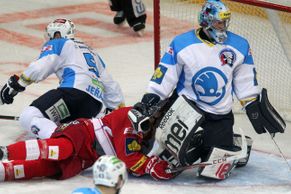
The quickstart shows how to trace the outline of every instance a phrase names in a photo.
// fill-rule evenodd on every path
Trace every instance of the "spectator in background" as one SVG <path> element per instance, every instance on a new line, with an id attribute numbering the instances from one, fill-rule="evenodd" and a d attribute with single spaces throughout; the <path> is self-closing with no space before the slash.
<path id="1" fill-rule="evenodd" d="M 146 9 L 144 3 L 140 0 L 139 1 L 135 0 L 109 0 L 110 9 L 116 12 L 116 14 L 113 19 L 114 24 L 119 25 L 120 25 L 126 20 L 129 25 L 133 30 L 135 32 L 140 36 L 142 36 L 144 32 L 147 14 L 146 16 Z"/>

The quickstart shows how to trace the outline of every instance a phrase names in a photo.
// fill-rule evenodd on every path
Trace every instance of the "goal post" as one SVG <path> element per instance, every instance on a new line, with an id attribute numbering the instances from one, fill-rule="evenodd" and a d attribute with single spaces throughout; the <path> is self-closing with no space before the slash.
<path id="1" fill-rule="evenodd" d="M 230 8 L 232 15 L 229 30 L 244 37 L 249 41 L 252 51 L 254 62 L 257 66 L 258 78 L 260 85 L 268 89 L 268 93 L 270 100 L 274 106 L 286 120 L 291 121 L 291 1 L 281 5 L 278 0 L 221 0 Z M 160 58 L 169 46 L 170 42 L 176 35 L 198 27 L 198 14 L 205 0 L 145 0 L 149 8 L 153 6 L 154 26 L 154 45 L 155 67 L 158 65 Z M 234 111 L 240 114 L 241 108 L 239 104 L 235 105 Z"/>

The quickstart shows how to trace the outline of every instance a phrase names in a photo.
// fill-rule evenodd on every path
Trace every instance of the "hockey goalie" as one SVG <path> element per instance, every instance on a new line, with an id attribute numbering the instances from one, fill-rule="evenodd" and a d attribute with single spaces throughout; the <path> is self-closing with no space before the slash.
<path id="1" fill-rule="evenodd" d="M 238 134 L 233 133 L 233 142 L 232 146 L 213 146 L 209 147 L 207 143 L 208 139 L 207 134 L 204 129 L 205 123 L 209 119 L 207 114 L 200 110 L 191 100 L 187 99 L 184 95 L 178 96 L 174 94 L 168 99 L 160 101 L 146 111 L 146 113 L 142 103 L 137 103 L 129 113 L 129 117 L 136 129 L 146 134 L 153 134 L 147 150 L 144 150 L 148 156 L 155 155 L 159 155 L 161 159 L 165 160 L 171 163 L 175 167 L 168 172 L 178 172 L 190 168 L 198 167 L 198 175 L 204 177 L 212 178 L 222 180 L 227 178 L 235 168 L 245 166 L 248 162 L 252 145 L 252 139 L 244 135 L 241 129 Z M 246 108 L 247 114 L 257 133 L 261 134 L 267 131 L 270 133 L 284 132 L 285 124 L 283 120 L 271 105 L 268 99 L 266 89 L 263 89 L 259 97 Z M 255 120 L 253 115 L 258 115 Z M 143 110 L 143 113 L 138 112 Z"/>
<path id="2" fill-rule="evenodd" d="M 286 127 L 285 122 L 269 102 L 266 89 L 262 89 L 257 78 L 256 68 L 247 39 L 228 30 L 231 18 L 231 11 L 221 0 L 207 0 L 203 5 L 198 15 L 199 27 L 180 34 L 173 38 L 167 50 L 162 57 L 152 77 L 147 86 L 146 92 L 143 96 L 140 103 L 135 104 L 134 108 L 146 116 L 142 121 L 146 124 L 146 117 L 150 117 L 149 110 L 154 106 L 170 97 L 173 93 L 180 97 L 168 104 L 168 109 L 161 111 L 164 117 L 157 123 L 156 142 L 153 148 L 160 147 L 162 156 L 171 158 L 177 166 L 188 166 L 199 160 L 203 163 L 203 167 L 199 168 L 199 175 L 219 179 L 226 179 L 235 167 L 247 165 L 252 139 L 241 134 L 233 134 L 234 116 L 232 110 L 235 96 L 243 106 L 257 134 L 267 133 L 273 134 L 278 132 L 283 133 Z M 248 146 L 246 156 L 243 144 Z"/>

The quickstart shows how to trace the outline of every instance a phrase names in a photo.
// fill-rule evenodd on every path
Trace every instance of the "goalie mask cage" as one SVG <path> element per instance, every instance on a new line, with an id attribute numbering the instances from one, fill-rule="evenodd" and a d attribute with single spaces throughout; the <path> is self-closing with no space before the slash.
<path id="1" fill-rule="evenodd" d="M 291 30 L 291 1 L 285 1 L 285 5 L 276 3 L 268 1 L 250 0 L 221 0 L 230 8 L 232 15 L 229 30 L 246 38 L 250 44 L 254 61 L 257 67 L 257 75 L 260 86 L 267 88 L 270 101 L 275 108 L 282 115 L 285 120 L 291 121 Z M 155 67 L 158 65 L 160 58 L 168 47 L 172 38 L 176 35 L 198 27 L 198 14 L 202 5 L 206 1 L 202 0 L 144 0 L 148 7 L 153 7 L 154 23 L 154 39 L 155 61 Z M 240 104 L 236 102 L 234 108 L 234 113 L 242 113 Z"/>

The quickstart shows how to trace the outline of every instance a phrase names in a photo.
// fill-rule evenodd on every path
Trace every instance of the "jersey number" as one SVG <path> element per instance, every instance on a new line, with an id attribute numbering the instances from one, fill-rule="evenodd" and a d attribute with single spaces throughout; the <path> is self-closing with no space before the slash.
<path id="1" fill-rule="evenodd" d="M 83 53 L 85 59 L 89 67 L 89 71 L 93 72 L 97 77 L 99 77 L 99 73 L 97 68 L 95 60 L 92 54 L 90 53 Z"/>
<path id="2" fill-rule="evenodd" d="M 142 1 L 140 0 L 136 0 L 132 1 L 132 6 L 136 17 L 138 17 L 144 14 L 145 12 L 145 7 Z"/>

